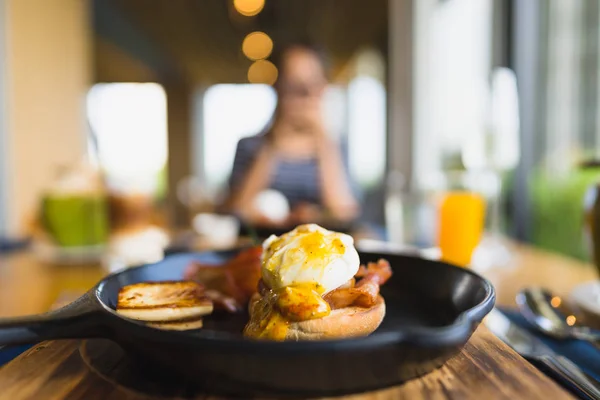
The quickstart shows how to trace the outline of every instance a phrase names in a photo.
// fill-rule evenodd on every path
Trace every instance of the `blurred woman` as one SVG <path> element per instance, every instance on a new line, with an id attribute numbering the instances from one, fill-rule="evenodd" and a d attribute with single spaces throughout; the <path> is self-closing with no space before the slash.
<path id="1" fill-rule="evenodd" d="M 278 221 L 280 225 L 287 225 L 320 221 L 324 219 L 345 222 L 353 220 L 359 212 L 359 205 L 353 191 L 339 145 L 327 134 L 322 117 L 322 100 L 327 81 L 325 64 L 319 51 L 311 45 L 299 43 L 287 46 L 271 58 L 280 72 L 274 86 L 278 96 L 278 102 L 271 125 L 266 132 L 238 141 L 230 183 L 230 194 L 227 202 L 228 208 L 247 221 L 258 224 L 275 224 L 256 205 L 255 199 L 264 190 L 271 189 L 282 193 L 287 200 L 291 211 L 285 221 Z"/>

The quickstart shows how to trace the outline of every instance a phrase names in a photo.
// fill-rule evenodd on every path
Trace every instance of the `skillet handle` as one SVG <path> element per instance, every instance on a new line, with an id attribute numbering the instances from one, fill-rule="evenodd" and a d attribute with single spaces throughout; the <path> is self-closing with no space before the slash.
<path id="1" fill-rule="evenodd" d="M 87 293 L 75 301 L 57 310 L 41 314 L 21 317 L 0 319 L 0 345 L 15 344 L 30 344 L 50 339 L 79 338 L 100 336 L 101 331 L 102 309 L 89 293 Z"/>

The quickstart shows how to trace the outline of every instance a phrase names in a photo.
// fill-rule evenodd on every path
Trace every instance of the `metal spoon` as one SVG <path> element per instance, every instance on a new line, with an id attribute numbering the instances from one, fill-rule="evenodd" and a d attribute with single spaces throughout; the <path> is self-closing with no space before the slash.
<path id="1" fill-rule="evenodd" d="M 600 340 L 600 331 L 594 330 L 588 327 L 576 325 L 577 319 L 572 313 L 563 313 L 564 304 L 563 300 L 559 297 L 542 288 L 533 287 L 522 290 L 516 297 L 519 310 L 526 320 L 538 328 L 542 332 L 551 337 L 559 339 L 567 339 L 571 338 L 587 341 L 597 345 Z"/>

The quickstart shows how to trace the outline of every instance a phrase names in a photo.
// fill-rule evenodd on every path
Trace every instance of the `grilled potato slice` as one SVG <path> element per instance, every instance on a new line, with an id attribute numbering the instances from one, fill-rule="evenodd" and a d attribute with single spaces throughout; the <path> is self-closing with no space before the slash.
<path id="1" fill-rule="evenodd" d="M 163 322 L 196 319 L 213 312 L 213 302 L 203 295 L 203 287 L 196 282 L 188 281 L 165 281 L 163 282 L 146 282 L 125 286 L 118 292 L 117 313 L 127 318 L 150 322 Z"/>

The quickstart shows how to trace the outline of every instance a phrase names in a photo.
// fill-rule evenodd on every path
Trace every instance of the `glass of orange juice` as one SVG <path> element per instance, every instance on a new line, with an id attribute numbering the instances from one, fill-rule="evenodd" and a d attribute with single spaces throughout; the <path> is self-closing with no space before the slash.
<path id="1" fill-rule="evenodd" d="M 446 262 L 465 267 L 470 264 L 473 253 L 480 241 L 484 230 L 486 202 L 482 194 L 476 191 L 466 174 L 448 176 L 448 184 L 446 190 L 441 194 L 438 212 L 438 243 L 441 253 L 441 259 Z"/>

